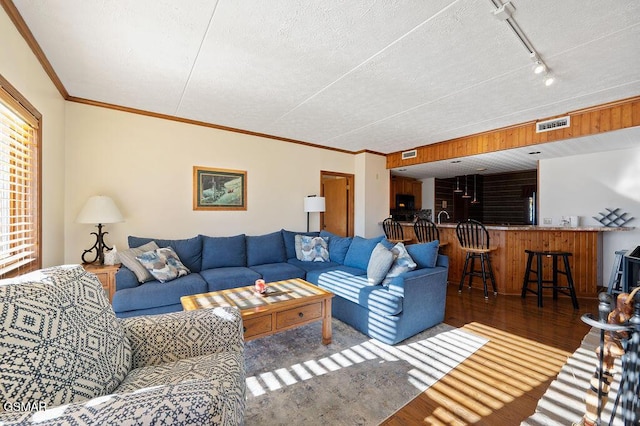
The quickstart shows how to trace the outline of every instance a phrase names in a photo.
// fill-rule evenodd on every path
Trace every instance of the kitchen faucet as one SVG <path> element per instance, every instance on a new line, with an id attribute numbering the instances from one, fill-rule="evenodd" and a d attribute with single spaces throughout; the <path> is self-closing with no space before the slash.
<path id="1" fill-rule="evenodd" d="M 439 225 L 441 222 L 441 215 L 443 212 L 446 216 L 448 220 L 450 217 L 447 211 L 445 210 L 441 210 L 438 215 L 437 217 L 437 221 Z"/>

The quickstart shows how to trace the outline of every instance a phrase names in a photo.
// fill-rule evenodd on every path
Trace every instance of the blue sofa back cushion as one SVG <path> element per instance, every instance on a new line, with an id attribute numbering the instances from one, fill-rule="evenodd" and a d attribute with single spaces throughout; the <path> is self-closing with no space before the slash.
<path id="1" fill-rule="evenodd" d="M 439 241 L 435 240 L 427 243 L 411 244 L 406 246 L 407 251 L 416 264 L 418 269 L 425 268 L 435 268 L 438 257 Z"/>
<path id="2" fill-rule="evenodd" d="M 328 237 L 329 241 L 329 251 L 330 261 L 339 263 L 344 264 L 346 255 L 352 241 L 352 237 L 342 237 L 323 230 L 319 235 L 321 237 Z"/>
<path id="3" fill-rule="evenodd" d="M 245 267 L 247 262 L 245 234 L 240 235 L 228 237 L 213 237 L 202 235 L 202 270 L 206 270 L 223 267 Z"/>
<path id="4" fill-rule="evenodd" d="M 371 254 L 378 243 L 381 242 L 384 236 L 377 237 L 368 239 L 357 236 L 352 240 L 344 259 L 344 265 L 366 270 L 367 270 L 369 261 Z M 331 254 L 331 247 L 330 252 Z"/>
<path id="5" fill-rule="evenodd" d="M 182 263 L 192 272 L 200 272 L 202 263 L 202 239 L 200 235 L 187 239 L 179 239 L 175 240 L 163 239 L 147 238 L 131 236 L 128 237 L 128 243 L 129 247 L 138 247 L 151 241 L 155 241 L 160 248 L 169 247 L 173 248 Z"/>
<path id="6" fill-rule="evenodd" d="M 258 236 L 246 236 L 247 258 L 247 266 L 251 267 L 251 266 L 275 263 L 287 262 L 286 252 L 282 232 L 278 231 L 269 234 Z"/>
<path id="7" fill-rule="evenodd" d="M 316 237 L 319 236 L 319 232 L 298 232 L 290 231 L 283 229 L 281 231 L 285 247 L 287 259 L 296 259 L 295 242 L 295 235 L 303 235 Z"/>

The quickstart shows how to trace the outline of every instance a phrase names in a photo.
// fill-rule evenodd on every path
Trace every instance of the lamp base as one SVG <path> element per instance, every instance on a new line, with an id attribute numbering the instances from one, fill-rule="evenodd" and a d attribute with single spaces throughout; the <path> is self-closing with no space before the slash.
<path id="1" fill-rule="evenodd" d="M 103 224 L 97 224 L 98 232 L 92 232 L 91 235 L 96 235 L 96 241 L 93 246 L 89 249 L 85 250 L 81 256 L 83 263 L 93 263 L 99 260 L 99 264 L 102 265 L 104 264 L 104 250 L 112 250 L 112 248 L 107 246 L 104 242 L 104 235 L 108 234 L 108 232 L 102 232 Z M 95 256 L 92 261 L 84 257 L 93 252 L 95 249 Z"/>

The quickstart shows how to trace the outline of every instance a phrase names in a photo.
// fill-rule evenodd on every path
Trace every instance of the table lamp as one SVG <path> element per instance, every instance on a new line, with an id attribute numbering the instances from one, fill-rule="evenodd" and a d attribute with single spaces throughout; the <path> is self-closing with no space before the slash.
<path id="1" fill-rule="evenodd" d="M 102 266 L 104 263 L 104 250 L 111 250 L 112 248 L 107 246 L 104 241 L 104 236 L 108 233 L 102 231 L 103 224 L 123 222 L 124 218 L 118 208 L 109 196 L 96 195 L 89 198 L 76 218 L 76 223 L 89 224 L 95 224 L 98 228 L 98 232 L 92 232 L 91 234 L 96 236 L 96 243 L 89 249 L 84 251 L 82 255 L 82 261 L 85 263 L 94 263 L 97 259 Z M 92 260 L 85 257 L 95 250 L 95 256 Z"/>

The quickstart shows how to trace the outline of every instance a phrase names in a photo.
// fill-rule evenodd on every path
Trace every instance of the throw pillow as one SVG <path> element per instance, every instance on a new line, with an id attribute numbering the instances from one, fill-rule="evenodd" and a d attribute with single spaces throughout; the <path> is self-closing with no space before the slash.
<path id="1" fill-rule="evenodd" d="M 140 262 L 136 257 L 146 252 L 158 249 L 159 248 L 155 241 L 150 242 L 138 247 L 132 248 L 119 252 L 119 256 L 121 263 L 135 274 L 139 282 L 142 283 L 149 281 L 154 280 L 153 276 Z"/>
<path id="2" fill-rule="evenodd" d="M 417 265 L 409 254 L 406 247 L 402 242 L 398 242 L 390 251 L 396 255 L 395 259 L 390 269 L 382 282 L 382 285 L 388 285 L 392 279 L 400 275 L 405 272 L 415 269 Z"/>
<path id="3" fill-rule="evenodd" d="M 190 273 L 189 269 L 183 265 L 175 251 L 170 247 L 166 247 L 146 252 L 136 257 L 148 271 L 160 282 L 167 282 Z"/>
<path id="4" fill-rule="evenodd" d="M 346 254 L 350 246 L 352 241 L 352 237 L 343 237 L 336 235 L 324 230 L 320 231 L 320 236 L 328 239 L 329 243 L 329 248 L 330 260 L 337 263 L 344 264 Z"/>
<path id="5" fill-rule="evenodd" d="M 368 239 L 357 236 L 354 237 L 344 258 L 344 265 L 365 270 L 367 269 L 370 257 L 373 250 L 379 242 L 381 242 L 384 236 L 377 237 Z"/>
<path id="6" fill-rule="evenodd" d="M 373 250 L 371 254 L 367 268 L 367 284 L 373 286 L 380 284 L 384 279 L 394 261 L 395 257 L 394 253 L 385 247 L 382 243 L 378 243 Z"/>
<path id="7" fill-rule="evenodd" d="M 321 237 L 315 237 L 304 235 L 295 235 L 295 244 L 296 258 L 301 261 L 329 262 L 328 240 Z"/>
<path id="8" fill-rule="evenodd" d="M 409 254 L 416 263 L 419 268 L 432 268 L 436 266 L 438 255 L 439 243 L 438 239 L 427 243 L 413 244 L 406 247 Z"/>
<path id="9" fill-rule="evenodd" d="M 131 364 L 131 347 L 120 322 L 116 317 L 98 278 L 78 265 L 47 268 L 30 274 L 31 281 L 20 279 L 0 285 L 0 322 L 3 336 L 0 340 L 0 351 L 3 360 L 0 378 L 0 400 L 4 402 L 43 403 L 51 407 L 85 400 L 112 393 L 129 372 Z"/>

